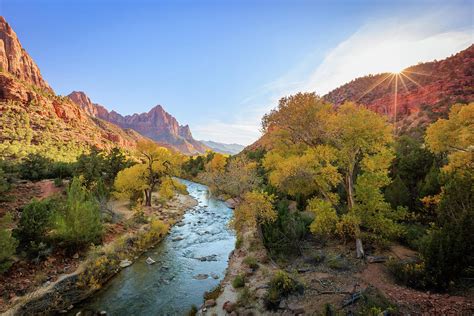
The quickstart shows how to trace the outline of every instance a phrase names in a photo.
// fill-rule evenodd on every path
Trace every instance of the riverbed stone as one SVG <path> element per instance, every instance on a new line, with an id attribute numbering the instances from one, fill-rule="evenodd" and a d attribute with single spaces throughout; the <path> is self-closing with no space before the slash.
<path id="1" fill-rule="evenodd" d="M 206 308 L 213 307 L 216 305 L 216 301 L 213 299 L 209 299 L 207 300 L 206 300 L 204 305 L 205 305 Z"/>
<path id="2" fill-rule="evenodd" d="M 198 280 L 203 280 L 208 278 L 210 276 L 207 274 L 198 274 L 193 277 Z"/>
<path id="3" fill-rule="evenodd" d="M 223 310 L 224 310 L 228 313 L 230 313 L 234 311 L 236 307 L 236 304 L 229 301 L 226 301 L 223 305 Z"/>
<path id="4" fill-rule="evenodd" d="M 133 263 L 129 260 L 127 259 L 123 259 L 125 260 L 122 260 L 119 264 L 121 268 L 124 268 L 129 266 Z"/>

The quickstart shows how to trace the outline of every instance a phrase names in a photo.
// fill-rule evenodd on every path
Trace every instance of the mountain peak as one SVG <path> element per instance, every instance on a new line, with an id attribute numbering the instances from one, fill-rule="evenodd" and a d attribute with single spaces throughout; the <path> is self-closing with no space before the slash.
<path id="1" fill-rule="evenodd" d="M 9 73 L 18 79 L 51 92 L 53 91 L 46 81 L 43 78 L 37 65 L 22 46 L 18 39 L 17 35 L 6 21 L 4 17 L 0 16 L 0 71 Z"/>

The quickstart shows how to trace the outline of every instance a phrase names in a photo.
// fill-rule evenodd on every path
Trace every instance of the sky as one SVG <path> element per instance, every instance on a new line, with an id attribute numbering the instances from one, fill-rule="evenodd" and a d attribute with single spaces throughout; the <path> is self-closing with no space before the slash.
<path id="1" fill-rule="evenodd" d="M 58 94 L 66 95 L 73 91 L 84 91 L 93 101 L 122 114 L 146 112 L 159 103 L 182 124 L 189 124 L 194 138 L 229 143 L 251 144 L 260 137 L 260 121 L 263 114 L 276 107 L 280 98 L 294 93 L 310 91 L 322 95 L 353 79 L 364 75 L 399 70 L 419 62 L 443 59 L 474 43 L 474 1 L 429 1 L 375 1 L 231 0 L 211 1 L 189 0 L 160 1 L 130 0 L 94 0 L 85 1 L 63 0 L 0 0 L 0 11 L 16 32 L 23 46 L 38 64 L 44 77 Z"/>

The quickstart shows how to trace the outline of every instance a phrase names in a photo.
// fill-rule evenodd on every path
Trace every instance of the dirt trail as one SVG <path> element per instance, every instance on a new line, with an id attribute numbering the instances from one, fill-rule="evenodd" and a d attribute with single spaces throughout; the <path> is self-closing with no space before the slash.
<path id="1" fill-rule="evenodd" d="M 385 294 L 388 298 L 399 306 L 402 313 L 421 313 L 424 315 L 474 315 L 474 297 L 452 296 L 448 294 L 438 294 L 420 291 L 402 286 L 396 284 L 383 263 L 375 263 L 373 264 L 368 264 L 362 272 L 356 275 L 361 279 L 361 284 L 370 285 L 375 287 Z M 400 259 L 404 259 L 415 256 L 416 252 L 399 245 L 392 246 L 390 252 Z"/>

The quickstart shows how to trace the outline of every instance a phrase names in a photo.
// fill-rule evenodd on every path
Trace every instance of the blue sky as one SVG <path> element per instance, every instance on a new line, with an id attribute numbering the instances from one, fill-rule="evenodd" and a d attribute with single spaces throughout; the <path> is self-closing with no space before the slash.
<path id="1" fill-rule="evenodd" d="M 65 95 L 74 90 L 84 90 L 93 101 L 124 114 L 147 111 L 159 103 L 182 124 L 189 124 L 195 138 L 249 144 L 259 137 L 259 122 L 263 113 L 276 106 L 279 97 L 299 91 L 314 91 L 323 94 L 356 77 L 370 73 L 396 70 L 418 62 L 444 58 L 474 43 L 473 1 L 444 1 L 277 1 L 178 1 L 42 1 L 0 0 L 0 15 L 4 16 L 17 33 L 22 44 L 38 64 L 45 78 L 58 94 Z"/>

